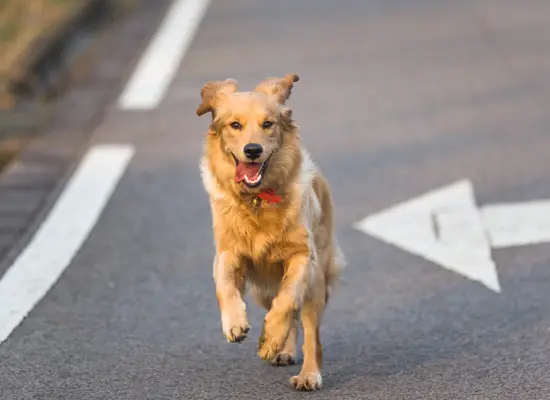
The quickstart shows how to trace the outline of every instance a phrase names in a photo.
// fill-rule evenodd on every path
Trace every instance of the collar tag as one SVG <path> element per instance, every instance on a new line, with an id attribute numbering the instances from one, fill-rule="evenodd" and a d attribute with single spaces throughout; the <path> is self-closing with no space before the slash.
<path id="1" fill-rule="evenodd" d="M 258 197 L 257 198 L 256 196 L 252 198 L 252 205 L 255 209 L 256 208 L 260 207 L 261 203 L 262 200 Z"/>

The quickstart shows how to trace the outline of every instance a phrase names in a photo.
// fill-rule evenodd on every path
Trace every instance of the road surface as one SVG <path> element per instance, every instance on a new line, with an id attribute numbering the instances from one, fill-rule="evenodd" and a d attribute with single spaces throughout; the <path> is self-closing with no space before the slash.
<path id="1" fill-rule="evenodd" d="M 550 4 L 542 1 L 483 0 L 479 1 L 300 1 L 213 1 L 195 21 L 179 12 L 183 26 L 198 25 L 183 59 L 151 50 L 151 57 L 167 57 L 159 67 L 166 76 L 129 96 L 136 101 L 120 100 L 132 74 L 120 70 L 121 90 L 96 125 L 88 149 L 116 143 L 131 151 L 114 154 L 108 168 L 101 168 L 106 152 L 93 162 L 84 151 L 43 217 L 44 222 L 64 197 L 66 207 L 49 219 L 49 231 L 38 221 L 33 229 L 44 228 L 41 247 L 29 236 L 14 252 L 39 251 L 23 262 L 11 257 L 1 267 L 0 300 L 10 293 L 21 301 L 7 306 L 29 315 L 10 330 L 0 346 L 0 399 L 297 399 L 550 399 L 550 245 L 544 241 L 491 248 L 483 260 L 494 264 L 499 290 L 462 273 L 463 261 L 455 271 L 388 241 L 356 229 L 358 220 L 461 181 L 474 190 L 476 205 L 520 203 L 520 208 L 532 201 L 550 199 L 550 121 L 548 111 L 550 96 Z M 195 117 L 201 86 L 210 79 L 236 78 L 242 88 L 253 88 L 261 79 L 291 72 L 301 75 L 290 101 L 307 147 L 331 184 L 336 208 L 336 232 L 349 264 L 327 311 L 321 333 L 324 346 L 324 388 L 315 394 L 295 393 L 287 382 L 301 367 L 274 368 L 255 356 L 262 316 L 261 310 L 250 301 L 251 332 L 246 342 L 228 345 L 222 335 L 212 279 L 213 247 L 209 206 L 197 169 L 208 119 Z M 185 49 L 185 36 L 156 20 L 167 42 Z M 485 222 L 476 221 L 464 228 L 438 228 L 461 240 L 471 226 L 487 230 Z M 202 1 L 194 1 L 185 11 L 201 14 Z M 136 70 L 142 52 L 136 55 L 130 71 Z M 460 250 L 466 254 L 474 247 L 466 242 Z M 536 214 L 533 221 L 547 221 L 548 216 Z M 415 229 L 413 217 L 403 229 Z M 21 280 L 8 280 L 8 271 Z M 32 294 L 45 294 L 33 303 Z M 520 214 L 511 224 L 523 222 Z"/>

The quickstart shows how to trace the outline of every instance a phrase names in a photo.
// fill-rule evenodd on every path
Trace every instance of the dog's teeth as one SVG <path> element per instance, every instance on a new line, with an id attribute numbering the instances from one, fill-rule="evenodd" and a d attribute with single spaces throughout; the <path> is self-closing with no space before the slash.
<path id="1" fill-rule="evenodd" d="M 258 176 L 254 179 L 247 178 L 249 177 L 245 175 L 245 181 L 249 184 L 254 184 L 258 183 L 261 179 L 261 175 Z"/>

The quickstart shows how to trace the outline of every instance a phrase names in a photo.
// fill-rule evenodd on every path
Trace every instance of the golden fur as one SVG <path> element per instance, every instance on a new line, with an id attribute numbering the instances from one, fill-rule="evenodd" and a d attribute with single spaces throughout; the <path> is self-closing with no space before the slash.
<path id="1" fill-rule="evenodd" d="M 298 390 L 314 390 L 321 387 L 322 349 L 319 336 L 319 326 L 331 289 L 338 279 L 340 270 L 345 262 L 333 232 L 333 207 L 329 186 L 301 144 L 298 129 L 292 117 L 292 112 L 285 104 L 298 77 L 291 73 L 283 78 L 271 78 L 260 83 L 252 92 L 237 92 L 237 81 L 231 80 L 207 82 L 201 92 L 202 101 L 197 110 L 197 115 L 212 113 L 212 120 L 206 136 L 205 153 L 201 160 L 201 176 L 210 200 L 216 253 L 213 272 L 224 334 L 229 342 L 239 342 L 245 338 L 249 329 L 244 300 L 245 285 L 250 287 L 255 300 L 267 310 L 259 344 L 259 356 L 275 365 L 292 365 L 296 357 L 296 337 L 300 316 L 304 332 L 304 360 L 300 374 L 291 378 L 292 385 Z M 236 164 L 248 160 L 242 149 L 248 143 L 260 143 L 264 150 L 258 162 L 268 161 L 260 187 L 251 189 L 242 182 L 235 182 Z M 271 187 L 283 199 L 274 205 L 257 198 L 259 191 Z M 261 125 L 270 120 L 271 126 Z"/>

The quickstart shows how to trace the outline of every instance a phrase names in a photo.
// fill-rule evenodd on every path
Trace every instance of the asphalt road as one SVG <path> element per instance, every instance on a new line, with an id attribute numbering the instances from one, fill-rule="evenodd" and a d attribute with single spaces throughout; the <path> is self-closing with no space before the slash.
<path id="1" fill-rule="evenodd" d="M 90 144 L 130 143 L 137 151 L 91 234 L 55 285 L 0 347 L 0 396 L 1 400 L 38 399 L 324 399 L 550 399 L 550 244 L 507 247 L 492 250 L 502 289 L 501 293 L 352 228 L 353 223 L 385 208 L 464 178 L 473 182 L 477 202 L 484 204 L 550 198 L 550 115 L 548 111 L 550 96 L 550 3 L 542 1 L 483 0 L 479 1 L 300 1 L 238 0 L 212 3 L 160 106 L 148 111 L 123 111 L 112 105 L 97 127 Z M 274 368 L 255 356 L 262 312 L 249 301 L 252 330 L 243 344 L 228 344 L 222 336 L 211 273 L 213 252 L 210 211 L 197 169 L 207 120 L 193 115 L 204 81 L 234 77 L 243 88 L 253 88 L 260 79 L 289 72 L 301 75 L 290 100 L 305 143 L 331 185 L 336 206 L 337 234 L 349 263 L 326 314 L 321 333 L 325 351 L 324 388 L 318 393 L 295 393 L 287 382 L 301 367 Z"/>

